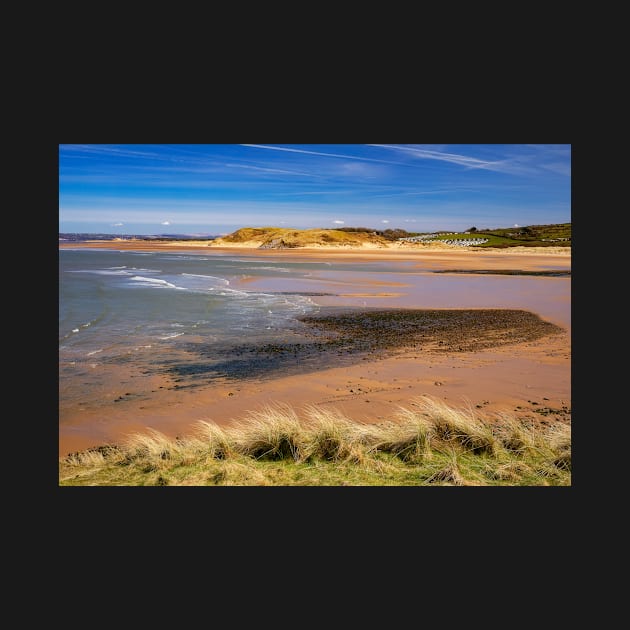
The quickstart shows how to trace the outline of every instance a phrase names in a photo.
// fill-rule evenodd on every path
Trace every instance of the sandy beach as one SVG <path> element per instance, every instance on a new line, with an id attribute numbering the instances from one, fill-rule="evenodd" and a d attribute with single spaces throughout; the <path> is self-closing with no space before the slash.
<path id="1" fill-rule="evenodd" d="M 411 275 L 390 273 L 385 280 L 370 282 L 348 274 L 318 277 L 317 293 L 311 299 L 322 306 L 406 309 L 525 308 L 556 327 L 550 334 L 506 345 L 467 349 L 465 344 L 454 352 L 430 352 L 411 347 L 364 357 L 340 366 L 333 361 L 315 372 L 246 379 L 191 388 L 179 388 L 173 377 L 162 374 L 151 376 L 151 385 L 158 397 L 133 397 L 134 375 L 121 366 L 111 367 L 111 406 L 94 408 L 88 401 L 65 409 L 59 436 L 59 455 L 124 438 L 128 434 L 151 427 L 174 437 L 188 433 L 198 419 L 227 424 L 263 406 L 282 402 L 299 409 L 312 405 L 334 407 L 358 422 L 382 422 L 399 406 L 404 406 L 415 397 L 430 394 L 458 406 L 470 405 L 482 413 L 505 412 L 544 421 L 567 421 L 571 414 L 571 353 L 570 278 L 535 278 L 523 276 L 516 292 L 502 291 L 506 279 L 495 275 L 499 303 L 484 303 L 474 290 L 464 291 L 456 300 L 421 294 Z M 154 242 L 125 240 L 113 242 L 59 243 L 60 248 L 100 248 L 142 251 L 163 251 L 214 252 L 218 255 L 243 254 L 265 258 L 371 261 L 384 260 L 413 266 L 418 272 L 480 270 L 571 271 L 571 248 L 519 248 L 484 250 L 442 247 L 340 248 L 263 250 L 241 247 L 212 247 L 205 241 Z M 308 286 L 278 280 L 243 278 L 241 285 L 279 291 L 308 290 Z M 462 288 L 471 279 L 475 274 L 461 274 Z M 464 337 L 475 333 L 474 326 L 463 330 Z"/>
<path id="2" fill-rule="evenodd" d="M 502 249 L 489 248 L 479 249 L 456 247 L 444 245 L 402 245 L 394 244 L 390 247 L 376 247 L 367 245 L 360 248 L 340 247 L 314 247 L 294 249 L 261 249 L 240 244 L 216 246 L 211 245 L 212 241 L 154 241 L 125 239 L 111 241 L 59 242 L 59 249 L 91 248 L 96 249 L 110 249 L 146 252 L 173 251 L 204 252 L 212 251 L 232 254 L 236 252 L 263 257 L 276 257 L 302 259 L 315 258 L 362 261 L 381 260 L 417 261 L 421 265 L 437 265 L 445 269 L 472 269 L 476 268 L 533 270 L 555 266 L 571 270 L 571 249 L 567 247 L 531 247 L 521 246 Z"/>

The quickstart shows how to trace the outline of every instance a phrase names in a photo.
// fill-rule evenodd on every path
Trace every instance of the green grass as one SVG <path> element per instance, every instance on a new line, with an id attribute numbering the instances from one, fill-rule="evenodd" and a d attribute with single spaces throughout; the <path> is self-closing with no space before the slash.
<path id="1" fill-rule="evenodd" d="M 468 233 L 457 233 L 441 235 L 435 235 L 435 240 L 453 240 L 477 238 L 489 239 L 486 243 L 471 247 L 486 248 L 501 248 L 517 246 L 556 247 L 571 247 L 571 223 L 558 224 L 523 226 L 516 228 L 481 229 Z M 556 240 L 558 239 L 569 239 L 567 240 Z"/>
<path id="2" fill-rule="evenodd" d="M 457 409 L 430 397 L 412 399 L 409 406 L 397 408 L 390 420 L 377 425 L 356 423 L 334 410 L 308 407 L 301 418 L 289 405 L 275 405 L 253 412 L 231 426 L 223 427 L 204 421 L 198 422 L 194 435 L 172 439 L 154 430 L 134 435 L 121 445 L 107 445 L 72 454 L 59 460 L 59 485 L 154 486 L 251 486 L 530 486 L 571 485 L 571 426 L 563 423 L 547 425 L 502 414 L 482 418 L 471 408 Z"/>
<path id="3" fill-rule="evenodd" d="M 547 246 L 564 247 L 571 247 L 572 223 L 565 223 L 563 224 L 556 224 L 523 226 L 516 228 L 507 228 L 488 230 L 482 230 L 475 233 L 490 240 L 482 247 L 506 247 L 518 245 L 523 246 L 530 246 L 543 247 Z"/>

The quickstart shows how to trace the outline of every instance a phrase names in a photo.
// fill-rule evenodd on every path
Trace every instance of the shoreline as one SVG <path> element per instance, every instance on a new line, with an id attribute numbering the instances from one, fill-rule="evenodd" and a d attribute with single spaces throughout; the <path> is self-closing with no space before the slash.
<path id="1" fill-rule="evenodd" d="M 561 329 L 544 336 L 522 336 L 520 342 L 486 346 L 482 343 L 453 352 L 403 345 L 384 352 L 358 352 L 353 359 L 340 348 L 339 360 L 335 359 L 335 347 L 325 356 L 309 356 L 317 363 L 311 371 L 267 370 L 264 362 L 275 349 L 267 348 L 239 366 L 239 357 L 232 357 L 236 369 L 261 361 L 257 376 L 218 379 L 195 386 L 182 374 L 154 374 L 151 385 L 159 394 L 138 395 L 134 390 L 133 375 L 130 371 L 112 395 L 112 404 L 87 404 L 68 410 L 60 428 L 59 445 L 60 456 L 88 448 L 121 441 L 133 433 L 144 433 L 151 427 L 173 438 L 190 434 L 196 421 L 204 420 L 225 426 L 241 419 L 251 411 L 280 403 L 303 409 L 311 405 L 338 410 L 359 422 L 378 423 L 388 419 L 401 406 L 405 406 L 411 399 L 428 394 L 458 406 L 466 404 L 488 414 L 503 413 L 541 421 L 569 421 L 571 416 L 570 349 L 570 331 Z M 279 351 L 298 364 L 303 355 L 307 360 L 310 353 L 293 355 L 290 348 Z M 450 329 L 451 345 L 462 338 L 461 326 Z M 366 335 L 354 324 L 360 342 Z M 120 366 L 110 366 L 114 374 L 120 375 Z M 434 348 L 439 348 L 440 336 L 432 340 Z M 448 314 L 458 313 L 456 309 L 447 309 Z"/>
<path id="2" fill-rule="evenodd" d="M 570 349 L 566 347 L 571 338 L 564 332 L 555 337 L 474 352 L 459 353 L 451 356 L 407 351 L 385 358 L 359 362 L 348 366 L 324 368 L 314 373 L 278 376 L 268 379 L 250 379 L 189 389 L 172 389 L 172 380 L 164 376 L 159 379 L 166 385 L 160 398 L 122 400 L 116 407 L 84 409 L 82 413 L 71 414 L 60 428 L 59 455 L 109 443 L 118 443 L 134 433 L 145 433 L 150 427 L 172 437 L 190 434 L 196 422 L 202 419 L 225 427 L 241 419 L 249 413 L 278 403 L 287 404 L 299 409 L 315 406 L 326 409 L 336 409 L 358 422 L 377 423 L 387 420 L 401 406 L 407 405 L 411 399 L 428 394 L 458 406 L 469 405 L 485 414 L 504 413 L 527 419 L 569 421 L 571 417 Z"/>
<path id="3" fill-rule="evenodd" d="M 171 251 L 208 254 L 212 252 L 224 255 L 234 254 L 267 257 L 278 257 L 299 259 L 306 258 L 324 258 L 337 261 L 352 260 L 356 262 L 381 260 L 386 261 L 420 261 L 425 260 L 447 265 L 462 265 L 466 268 L 479 267 L 479 260 L 485 260 L 492 267 L 518 263 L 529 271 L 532 264 L 556 264 L 570 269 L 571 261 L 571 247 L 533 247 L 517 246 L 509 248 L 492 248 L 476 249 L 451 246 L 424 246 L 358 247 L 314 247 L 275 249 L 261 249 L 257 247 L 238 245 L 228 245 L 214 246 L 198 241 L 149 242 L 137 240 L 122 240 L 120 241 L 92 241 L 72 243 L 59 243 L 59 249 L 110 249 L 122 251 L 161 252 Z"/>
<path id="4" fill-rule="evenodd" d="M 535 419 L 570 420 L 571 394 L 571 342 L 569 278 L 522 278 L 519 287 L 527 310 L 563 327 L 559 334 L 502 346 L 446 354 L 430 354 L 410 347 L 390 356 L 371 356 L 350 365 L 331 364 L 306 374 L 276 374 L 270 378 L 218 382 L 188 389 L 180 386 L 171 375 L 154 374 L 149 389 L 160 393 L 136 396 L 134 374 L 127 368 L 121 372 L 121 366 L 110 366 L 112 404 L 84 403 L 65 409 L 59 432 L 59 455 L 125 439 L 131 433 L 144 433 L 149 426 L 172 437 L 188 434 L 197 420 L 207 420 L 224 426 L 244 417 L 249 411 L 280 402 L 301 409 L 311 405 L 337 409 L 359 422 L 381 422 L 414 397 L 429 394 L 459 406 L 465 401 L 482 413 L 504 412 Z M 295 259 L 313 259 L 355 262 L 400 261 L 422 273 L 433 270 L 518 269 L 537 271 L 571 268 L 570 252 L 558 254 L 504 250 L 480 251 L 445 249 L 325 249 L 263 250 L 239 247 L 217 247 L 156 243 L 147 244 L 111 242 L 60 244 L 60 249 L 87 248 L 162 252 L 166 251 Z M 370 307 L 424 309 L 435 299 L 419 293 L 417 287 L 394 283 L 405 278 L 389 277 L 387 284 L 378 279 L 348 288 L 334 282 L 344 280 L 352 284 L 355 278 L 350 272 L 320 278 L 322 293 L 311 298 L 320 306 L 353 309 L 368 300 Z M 562 301 L 537 302 L 524 292 L 531 283 L 545 283 L 545 296 L 559 286 L 566 295 Z M 305 285 L 294 286 L 288 281 L 245 278 L 242 284 L 262 289 L 307 291 Z M 461 295 L 455 305 L 434 308 L 451 311 L 474 308 Z M 496 305 L 488 308 L 524 308 L 518 304 Z M 492 284 L 498 287 L 508 278 L 496 276 Z"/>

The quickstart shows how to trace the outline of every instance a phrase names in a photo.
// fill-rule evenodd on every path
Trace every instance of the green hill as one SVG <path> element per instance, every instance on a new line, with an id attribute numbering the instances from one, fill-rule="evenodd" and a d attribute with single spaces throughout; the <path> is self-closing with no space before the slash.
<path id="1" fill-rule="evenodd" d="M 571 222 L 561 224 L 535 225 L 520 227 L 494 229 L 490 230 L 478 230 L 470 233 L 474 235 L 490 239 L 485 246 L 492 247 L 529 246 L 544 247 L 550 246 L 571 247 Z"/>

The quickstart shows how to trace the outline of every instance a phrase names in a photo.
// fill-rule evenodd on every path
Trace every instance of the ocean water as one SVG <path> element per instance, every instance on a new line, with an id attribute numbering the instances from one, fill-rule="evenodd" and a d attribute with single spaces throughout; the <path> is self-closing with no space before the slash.
<path id="1" fill-rule="evenodd" d="M 279 263 L 254 261 L 250 262 L 238 258 L 168 253 L 122 252 L 111 250 L 77 250 L 59 251 L 59 341 L 61 358 L 73 360 L 102 353 L 111 356 L 139 351 L 143 346 L 159 347 L 185 335 L 203 336 L 206 340 L 217 339 L 225 340 L 269 335 L 271 331 L 282 330 L 295 315 L 309 312 L 316 306 L 308 296 L 244 291 L 232 287 L 233 280 L 260 275 L 305 274 Z"/>
<path id="2" fill-rule="evenodd" d="M 212 358 L 211 347 L 216 346 L 218 359 L 227 348 L 244 342 L 253 343 L 285 340 L 299 324 L 295 318 L 319 309 L 309 296 L 289 291 L 273 293 L 233 288 L 233 284 L 261 276 L 307 276 L 311 268 L 324 267 L 327 263 L 288 266 L 280 262 L 253 260 L 230 256 L 159 252 L 151 253 L 109 250 L 63 249 L 59 251 L 59 356 L 61 391 L 73 397 L 72 386 L 81 369 L 89 373 L 100 366 L 131 364 L 150 370 L 169 365 L 177 357 L 184 362 L 182 352 L 190 352 L 197 345 L 203 348 L 206 358 Z"/>

